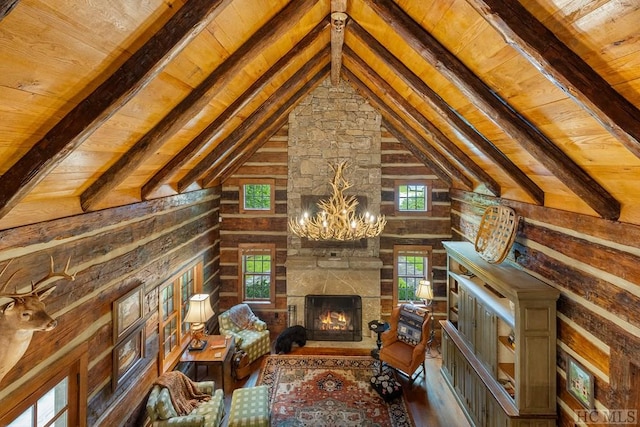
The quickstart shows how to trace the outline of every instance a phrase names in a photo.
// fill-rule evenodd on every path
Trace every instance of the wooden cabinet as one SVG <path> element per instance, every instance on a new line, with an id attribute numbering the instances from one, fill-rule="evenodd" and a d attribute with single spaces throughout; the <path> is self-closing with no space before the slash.
<path id="1" fill-rule="evenodd" d="M 484 261 L 469 242 L 444 242 L 448 258 L 448 319 L 441 322 L 443 331 L 442 342 L 443 358 L 442 373 L 471 422 L 478 426 L 554 426 L 556 417 L 556 302 L 560 292 L 509 263 L 493 264 Z"/>

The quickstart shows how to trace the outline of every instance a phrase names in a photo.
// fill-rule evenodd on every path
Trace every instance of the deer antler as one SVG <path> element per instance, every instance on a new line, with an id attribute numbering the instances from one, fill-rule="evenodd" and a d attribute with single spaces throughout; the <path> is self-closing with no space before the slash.
<path id="1" fill-rule="evenodd" d="M 10 282 L 13 277 L 17 274 L 17 271 L 15 271 L 8 279 L 4 285 L 3 285 L 1 290 L 0 293 L 3 292 Z M 4 274 L 8 267 L 11 263 L 14 260 L 12 259 L 11 259 L 0 272 L 0 278 Z"/>
<path id="2" fill-rule="evenodd" d="M 5 294 L 0 292 L 0 297 L 16 298 L 20 298 L 35 294 L 41 288 L 47 285 L 63 278 L 73 281 L 75 280 L 76 273 L 71 274 L 68 270 L 70 265 L 70 258 L 69 258 L 63 271 L 59 272 L 55 271 L 54 259 L 50 255 L 51 265 L 50 272 L 43 278 L 34 283 L 32 280 L 31 291 L 23 293 Z M 18 272 L 14 272 L 2 289 L 3 292 L 11 278 Z M 8 263 L 0 273 L 0 277 L 4 272 L 8 265 Z"/>

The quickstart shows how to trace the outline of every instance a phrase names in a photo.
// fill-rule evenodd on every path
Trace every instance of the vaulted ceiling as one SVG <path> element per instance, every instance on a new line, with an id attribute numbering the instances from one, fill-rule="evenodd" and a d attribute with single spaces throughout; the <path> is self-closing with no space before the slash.
<path id="1" fill-rule="evenodd" d="M 324 79 L 353 86 L 382 114 L 383 124 L 452 187 L 640 225 L 640 26 L 640 3 L 611 0 L 542 0 L 522 1 L 486 0 L 167 0 L 79 2 L 51 2 L 47 0 L 0 0 L 0 229 L 185 192 L 221 183 L 286 122 L 289 111 Z"/>

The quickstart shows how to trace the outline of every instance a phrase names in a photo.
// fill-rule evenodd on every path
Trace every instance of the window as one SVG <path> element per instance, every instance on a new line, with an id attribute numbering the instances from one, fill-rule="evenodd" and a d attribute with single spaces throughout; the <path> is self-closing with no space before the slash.
<path id="1" fill-rule="evenodd" d="M 271 213 L 275 213 L 275 180 L 269 179 L 263 179 L 259 180 L 253 180 L 249 181 L 245 180 L 240 180 L 240 213 L 253 213 L 257 212 L 264 213 L 266 212 Z"/>
<path id="2" fill-rule="evenodd" d="M 186 315 L 188 308 L 188 301 L 191 296 L 202 291 L 203 274 L 202 269 L 202 260 L 187 267 L 160 287 L 159 303 L 160 325 L 160 356 L 163 372 L 170 370 L 177 360 L 191 337 L 189 333 L 190 325 L 182 321 Z"/>
<path id="3" fill-rule="evenodd" d="M 406 213 L 424 213 L 431 210 L 431 193 L 429 185 L 426 181 L 420 182 L 402 182 L 398 181 L 395 186 L 396 188 L 396 208 L 397 212 Z"/>
<path id="4" fill-rule="evenodd" d="M 239 247 L 239 265 L 241 270 L 240 279 L 240 284 L 242 291 L 242 298 L 244 302 L 251 303 L 275 303 L 275 244 L 241 244 Z"/>
<path id="5" fill-rule="evenodd" d="M 68 426 L 67 419 L 69 410 L 68 387 L 68 379 L 66 376 L 52 388 L 43 395 L 32 405 L 16 419 L 8 425 L 8 427 L 47 426 Z"/>
<path id="6" fill-rule="evenodd" d="M 394 246 L 394 300 L 395 304 L 399 304 L 417 300 L 416 293 L 419 281 L 425 279 L 431 280 L 430 276 L 431 256 L 431 247 L 427 246 Z"/>
<path id="7" fill-rule="evenodd" d="M 9 408 L 0 408 L 0 412 L 9 411 L 0 416 L 0 425 L 11 427 L 53 427 L 86 426 L 86 404 L 87 398 L 84 393 L 87 386 L 88 347 L 86 343 L 77 347 L 56 362 L 36 377 L 30 380 L 23 386 L 27 389 L 35 389 L 34 393 L 29 393 L 25 399 Z"/>

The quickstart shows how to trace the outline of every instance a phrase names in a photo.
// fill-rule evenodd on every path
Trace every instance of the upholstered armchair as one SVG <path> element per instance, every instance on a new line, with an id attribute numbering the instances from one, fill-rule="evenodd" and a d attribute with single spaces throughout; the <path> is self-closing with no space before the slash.
<path id="1" fill-rule="evenodd" d="M 153 385 L 152 389 L 148 397 L 146 406 L 147 414 L 151 422 L 153 427 L 179 426 L 190 427 L 216 427 L 220 426 L 224 415 L 224 394 L 221 389 L 215 390 L 214 381 L 205 381 L 201 382 L 193 382 L 196 392 L 211 396 L 209 400 L 201 402 L 186 415 L 179 415 L 177 410 L 173 403 L 169 388 L 158 384 Z"/>
<path id="2" fill-rule="evenodd" d="M 390 329 L 381 334 L 382 345 L 379 355 L 380 361 L 386 363 L 408 377 L 411 383 L 419 376 L 420 372 L 419 368 L 424 371 L 427 342 L 429 338 L 429 312 L 423 308 L 410 304 L 404 304 L 394 309 L 389 323 Z"/>
<path id="3" fill-rule="evenodd" d="M 247 304 L 239 304 L 232 307 L 219 315 L 219 326 L 221 335 L 234 335 L 236 348 L 240 349 L 246 352 L 250 363 L 254 361 L 263 355 L 271 353 L 270 334 L 265 322 L 257 318 L 250 308 Z"/>

